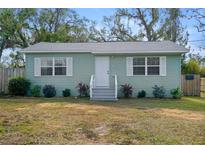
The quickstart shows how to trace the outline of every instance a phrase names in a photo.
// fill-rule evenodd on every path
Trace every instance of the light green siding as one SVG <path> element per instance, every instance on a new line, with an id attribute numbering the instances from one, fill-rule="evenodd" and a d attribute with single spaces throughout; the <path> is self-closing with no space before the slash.
<path id="1" fill-rule="evenodd" d="M 71 89 L 71 94 L 76 96 L 78 94 L 76 86 L 79 82 L 83 82 L 89 85 L 90 76 L 94 73 L 95 55 L 87 53 L 70 54 L 66 53 L 52 54 L 39 53 L 34 54 L 26 54 L 26 77 L 30 80 L 33 85 L 35 84 L 44 86 L 46 84 L 51 84 L 55 86 L 57 90 L 57 95 L 61 97 L 63 89 L 67 88 Z M 114 79 L 111 75 L 117 74 L 118 78 L 118 84 L 119 86 L 126 83 L 130 83 L 134 89 L 134 96 L 136 96 L 139 90 L 144 90 L 147 92 L 147 96 L 150 97 L 152 96 L 152 88 L 154 85 L 163 86 L 165 87 L 167 96 L 170 96 L 170 90 L 179 86 L 180 88 L 180 72 L 181 74 L 180 65 L 180 55 L 167 55 L 167 76 L 126 76 L 126 56 L 118 56 L 114 55 L 110 57 L 110 86 L 114 86 Z M 63 76 L 46 76 L 34 77 L 34 57 L 73 57 L 73 77 Z M 159 55 L 162 56 L 164 55 Z M 119 94 L 120 96 L 120 91 Z"/>
<path id="2" fill-rule="evenodd" d="M 152 88 L 154 85 L 163 86 L 166 90 L 167 97 L 168 96 L 170 96 L 170 90 L 177 87 L 180 87 L 180 78 L 181 70 L 180 59 L 180 55 L 170 55 L 166 57 L 167 69 L 167 75 L 165 76 L 127 76 L 126 73 L 126 56 L 111 56 L 110 59 L 110 70 L 111 74 L 117 74 L 118 78 L 118 84 L 119 86 L 123 84 L 128 83 L 132 85 L 134 89 L 134 93 L 133 96 L 137 96 L 137 92 L 140 90 L 145 90 L 147 94 L 148 97 L 152 97 Z M 111 79 L 111 85 L 113 85 L 114 79 Z M 164 55 L 159 55 L 162 56 Z"/>
<path id="3" fill-rule="evenodd" d="M 53 54 L 26 54 L 26 77 L 31 81 L 32 85 L 39 85 L 44 86 L 45 84 L 49 84 L 54 85 L 57 91 L 57 95 L 60 96 L 62 95 L 62 89 L 63 91 L 66 87 L 67 88 L 71 89 L 71 95 L 78 95 L 78 93 L 76 87 L 79 82 L 83 82 L 84 83 L 89 84 L 89 82 L 91 74 L 93 74 L 94 70 L 94 56 L 90 54 L 62 54 L 55 54 L 51 53 Z M 34 76 L 34 57 L 73 57 L 73 76 L 40 76 L 38 77 Z"/>

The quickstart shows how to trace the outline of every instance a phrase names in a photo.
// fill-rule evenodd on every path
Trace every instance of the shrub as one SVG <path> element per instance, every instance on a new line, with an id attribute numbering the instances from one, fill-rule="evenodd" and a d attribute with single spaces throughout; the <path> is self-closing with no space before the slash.
<path id="1" fill-rule="evenodd" d="M 165 96 L 165 90 L 163 86 L 158 87 L 156 84 L 153 88 L 152 86 L 153 90 L 153 94 L 155 98 L 164 98 Z"/>
<path id="2" fill-rule="evenodd" d="M 54 86 L 50 85 L 45 85 L 43 88 L 43 92 L 44 96 L 50 98 L 50 97 L 54 97 L 56 95 L 56 91 Z"/>
<path id="3" fill-rule="evenodd" d="M 171 90 L 170 93 L 174 99 L 178 99 L 181 98 L 182 94 L 182 92 L 179 87 L 176 88 Z"/>
<path id="4" fill-rule="evenodd" d="M 191 59 L 192 60 L 188 60 L 190 61 L 184 65 L 184 68 L 183 73 L 186 74 L 200 74 L 200 67 L 199 63 L 195 60 Z"/>
<path id="5" fill-rule="evenodd" d="M 128 98 L 128 97 L 132 96 L 133 88 L 130 84 L 123 84 L 125 85 L 121 85 L 121 90 L 124 95 L 124 97 Z"/>
<path id="6" fill-rule="evenodd" d="M 201 77 L 205 77 L 205 67 L 202 67 L 200 73 Z"/>
<path id="7" fill-rule="evenodd" d="M 40 97 L 41 90 L 41 86 L 37 85 L 35 85 L 31 88 L 31 92 L 32 96 L 36 97 Z"/>
<path id="8" fill-rule="evenodd" d="M 136 97 L 141 98 L 147 97 L 146 96 L 146 92 L 143 90 L 142 90 L 138 92 L 138 96 Z"/>
<path id="9" fill-rule="evenodd" d="M 9 83 L 8 88 L 9 92 L 11 95 L 20 96 L 25 96 L 27 93 L 30 87 L 30 81 L 22 77 L 15 77 L 17 78 L 13 78 L 9 80 Z"/>
<path id="10" fill-rule="evenodd" d="M 75 87 L 78 88 L 79 95 L 82 96 L 87 96 L 85 97 L 89 96 L 89 86 L 85 84 L 83 84 L 82 82 L 80 83 Z"/>
<path id="11" fill-rule="evenodd" d="M 62 92 L 64 97 L 66 97 L 70 96 L 70 89 L 64 89 L 66 90 L 62 90 L 64 91 Z"/>

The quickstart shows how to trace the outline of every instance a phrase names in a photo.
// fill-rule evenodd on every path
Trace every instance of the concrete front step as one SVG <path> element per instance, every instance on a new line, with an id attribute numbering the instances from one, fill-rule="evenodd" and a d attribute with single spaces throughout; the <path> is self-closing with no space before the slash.
<path id="1" fill-rule="evenodd" d="M 92 89 L 93 93 L 93 97 L 90 99 L 93 100 L 108 101 L 116 101 L 117 99 L 115 97 L 115 89 L 111 88 L 94 88 Z"/>
<path id="2" fill-rule="evenodd" d="M 93 98 L 89 100 L 96 101 L 117 101 L 119 99 L 112 98 L 114 99 L 108 98 Z"/>
<path id="3" fill-rule="evenodd" d="M 115 92 L 115 90 L 113 89 L 102 88 L 100 89 L 93 88 L 93 92 Z"/>
<path id="4" fill-rule="evenodd" d="M 108 93 L 94 92 L 93 91 L 93 96 L 114 96 L 116 94 L 114 92 Z"/>

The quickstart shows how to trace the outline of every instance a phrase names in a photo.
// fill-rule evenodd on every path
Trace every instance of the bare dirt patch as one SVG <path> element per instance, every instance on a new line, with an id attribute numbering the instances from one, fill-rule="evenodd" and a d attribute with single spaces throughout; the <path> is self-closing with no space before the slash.
<path id="1" fill-rule="evenodd" d="M 28 109 L 25 107 L 20 107 L 15 109 L 17 110 L 15 111 L 22 111 Z"/>
<path id="2" fill-rule="evenodd" d="M 38 104 L 37 107 L 44 108 L 56 108 L 60 107 L 60 104 L 54 103 L 40 103 L 42 104 Z"/>
<path id="3" fill-rule="evenodd" d="M 98 127 L 96 127 L 94 131 L 100 136 L 103 136 L 108 135 L 109 132 L 107 126 L 104 124 L 103 124 Z"/>

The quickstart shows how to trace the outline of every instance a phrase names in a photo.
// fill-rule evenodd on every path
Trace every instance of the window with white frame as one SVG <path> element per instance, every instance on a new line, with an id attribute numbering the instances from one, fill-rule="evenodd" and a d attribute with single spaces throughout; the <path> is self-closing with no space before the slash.
<path id="1" fill-rule="evenodd" d="M 147 75 L 159 75 L 160 73 L 160 58 L 158 57 L 147 57 Z"/>
<path id="2" fill-rule="evenodd" d="M 53 58 L 41 58 L 41 64 L 40 62 L 41 66 L 40 69 L 41 67 L 41 73 L 42 77 L 44 75 L 53 75 Z"/>
<path id="3" fill-rule="evenodd" d="M 55 75 L 66 75 L 66 58 L 55 58 L 55 66 L 54 64 L 55 70 Z"/>
<path id="4" fill-rule="evenodd" d="M 133 75 L 145 75 L 145 57 L 136 57 L 134 58 L 133 59 Z"/>
<path id="5" fill-rule="evenodd" d="M 158 57 L 134 57 L 133 60 L 133 75 L 160 75 L 160 58 Z"/>
<path id="6" fill-rule="evenodd" d="M 66 62 L 66 58 L 41 58 L 41 74 L 42 76 L 51 75 L 66 75 L 66 69 L 67 67 Z"/>

